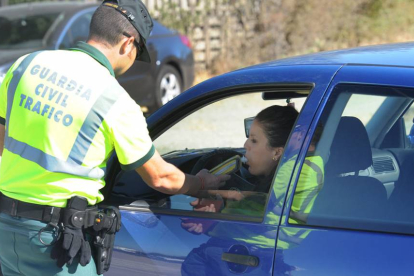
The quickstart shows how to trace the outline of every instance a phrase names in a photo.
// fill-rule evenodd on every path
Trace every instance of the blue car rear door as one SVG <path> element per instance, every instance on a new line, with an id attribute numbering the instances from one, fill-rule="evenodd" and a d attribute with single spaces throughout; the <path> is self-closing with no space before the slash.
<path id="1" fill-rule="evenodd" d="M 298 157 L 286 200 L 280 229 L 278 235 L 274 275 L 414 275 L 414 237 L 414 222 L 413 211 L 414 186 L 412 182 L 413 153 L 409 141 L 405 138 L 412 125 L 412 102 L 414 98 L 414 82 L 412 77 L 414 69 L 398 67 L 380 67 L 356 65 L 349 65 L 342 68 L 335 77 L 315 118 L 307 130 L 307 136 Z M 293 146 L 292 139 L 288 148 Z"/>

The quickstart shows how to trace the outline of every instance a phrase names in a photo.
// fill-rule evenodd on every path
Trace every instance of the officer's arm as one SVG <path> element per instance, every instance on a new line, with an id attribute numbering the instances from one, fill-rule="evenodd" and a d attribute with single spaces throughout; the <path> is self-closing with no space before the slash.
<path id="1" fill-rule="evenodd" d="M 5 126 L 1 124 L 0 125 L 0 158 L 2 155 L 4 145 L 5 133 Z"/>
<path id="2" fill-rule="evenodd" d="M 161 157 L 157 151 L 156 151 L 152 158 L 136 170 L 147 184 L 151 187 L 163 193 L 170 194 L 196 194 L 201 188 L 208 189 L 217 188 L 221 186 L 223 182 L 231 177 L 227 175 L 215 176 L 204 171 L 202 171 L 196 176 L 185 174 L 173 165 L 167 162 Z"/>

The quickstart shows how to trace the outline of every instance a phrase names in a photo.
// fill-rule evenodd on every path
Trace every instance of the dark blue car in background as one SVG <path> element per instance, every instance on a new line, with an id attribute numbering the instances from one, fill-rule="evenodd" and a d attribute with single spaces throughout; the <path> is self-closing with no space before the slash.
<path id="1" fill-rule="evenodd" d="M 210 79 L 190 89 L 166 104 L 147 119 L 149 130 L 155 145 L 165 159 L 187 173 L 195 173 L 201 168 L 210 168 L 230 156 L 244 153 L 243 145 L 245 138 L 244 119 L 254 116 L 267 105 L 293 103 L 300 112 L 268 192 L 251 192 L 251 196 L 238 198 L 240 204 L 232 204 L 231 199 L 212 193 L 204 200 L 220 201 L 227 206 L 239 206 L 230 212 L 198 212 L 189 203 L 195 199 L 185 195 L 166 195 L 150 189 L 135 172 L 121 171 L 117 157 L 113 156 L 106 175 L 105 203 L 120 206 L 122 217 L 122 227 L 116 238 L 112 263 L 108 275 L 414 275 L 414 152 L 407 138 L 414 117 L 414 43 L 384 45 L 328 52 L 280 60 L 239 70 Z M 303 184 L 307 174 L 304 164 L 312 155 L 323 158 L 323 171 L 317 190 Z M 239 173 L 222 192 L 239 193 L 251 190 Z M 292 207 L 303 198 L 307 199 L 304 218 L 300 220 L 293 218 Z M 189 230 L 188 224 L 196 225 L 197 231 Z M 304 193 L 313 195 L 304 197 Z"/>
<path id="2" fill-rule="evenodd" d="M 84 41 L 88 38 L 90 20 L 98 4 L 79 2 L 37 2 L 0 7 L 0 81 L 13 63 L 20 56 L 34 51 L 48 49 L 66 49 L 74 46 L 77 41 Z M 181 93 L 192 85 L 194 80 L 194 59 L 190 43 L 187 37 L 162 25 L 158 21 L 154 21 L 154 27 L 150 37 L 147 42 L 152 63 L 137 62 L 123 75 L 118 79 L 120 83 L 137 103 L 142 107 L 144 112 L 151 113 L 167 102 Z"/>

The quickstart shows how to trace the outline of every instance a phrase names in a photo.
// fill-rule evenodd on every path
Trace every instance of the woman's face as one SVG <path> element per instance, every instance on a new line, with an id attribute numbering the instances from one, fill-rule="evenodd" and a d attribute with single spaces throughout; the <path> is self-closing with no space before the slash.
<path id="1" fill-rule="evenodd" d="M 249 167 L 249 172 L 256 176 L 266 176 L 270 174 L 273 170 L 277 164 L 277 161 L 279 157 L 280 148 L 273 148 L 269 146 L 267 138 L 261 125 L 258 121 L 254 120 L 251 126 L 249 134 L 249 138 L 245 141 L 244 147 L 246 151 L 245 157 L 247 158 L 247 164 Z"/>

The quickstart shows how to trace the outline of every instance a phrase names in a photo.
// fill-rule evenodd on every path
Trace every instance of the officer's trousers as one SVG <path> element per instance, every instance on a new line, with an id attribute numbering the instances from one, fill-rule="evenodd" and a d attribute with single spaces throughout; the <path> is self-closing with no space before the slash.
<path id="1" fill-rule="evenodd" d="M 50 254 L 53 246 L 47 246 L 42 244 L 39 239 L 39 231 L 47 225 L 38 221 L 12 217 L 4 214 L 0 214 L 0 259 L 2 272 L 4 276 L 15 275 L 40 276 L 59 275 L 97 275 L 96 268 L 93 258 L 89 264 L 84 267 L 78 264 L 78 260 L 76 258 L 70 266 L 65 265 L 62 269 L 56 265 L 56 260 L 51 259 Z M 56 236 L 51 228 L 47 228 L 47 230 L 42 232 L 40 236 L 43 242 L 47 244 L 52 242 L 54 237 Z"/>

